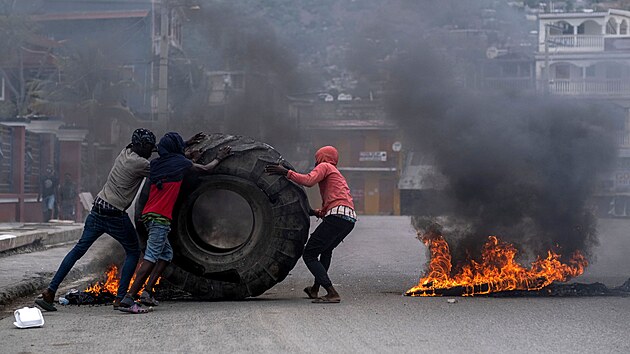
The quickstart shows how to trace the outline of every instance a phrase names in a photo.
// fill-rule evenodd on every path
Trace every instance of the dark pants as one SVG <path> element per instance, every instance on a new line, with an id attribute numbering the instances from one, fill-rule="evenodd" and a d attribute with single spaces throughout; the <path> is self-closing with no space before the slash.
<path id="1" fill-rule="evenodd" d="M 330 266 L 333 251 L 344 239 L 351 231 L 354 227 L 354 222 L 349 221 L 337 216 L 332 215 L 324 218 L 322 222 L 311 235 L 305 247 L 303 258 L 306 265 L 309 270 L 315 277 L 315 285 L 322 285 L 324 288 L 333 286 L 327 272 Z"/>
<path id="2" fill-rule="evenodd" d="M 60 284 L 71 270 L 74 265 L 87 251 L 91 246 L 102 234 L 106 233 L 111 236 L 121 244 L 127 254 L 122 269 L 120 282 L 117 294 L 117 298 L 122 299 L 126 293 L 133 274 L 140 256 L 140 250 L 136 231 L 127 214 L 125 213 L 120 216 L 105 216 L 92 211 L 87 218 L 81 238 L 69 253 L 65 257 L 48 287 L 52 291 L 56 292 Z"/>

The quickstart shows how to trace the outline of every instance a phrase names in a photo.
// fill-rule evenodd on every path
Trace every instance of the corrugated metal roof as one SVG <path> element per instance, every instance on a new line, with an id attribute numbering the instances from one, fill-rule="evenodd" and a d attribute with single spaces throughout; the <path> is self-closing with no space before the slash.
<path id="1" fill-rule="evenodd" d="M 82 12 L 52 13 L 32 16 L 33 21 L 46 21 L 69 20 L 87 20 L 110 19 L 139 18 L 145 17 L 149 14 L 150 10 L 133 10 L 129 11 L 104 11 Z"/>
<path id="2" fill-rule="evenodd" d="M 591 13 L 544 13 L 539 15 L 539 19 L 553 19 L 574 18 L 589 18 L 604 17 L 609 14 L 606 12 L 595 12 Z"/>
<path id="3" fill-rule="evenodd" d="M 322 130 L 339 130 L 352 129 L 356 130 L 369 129 L 387 129 L 385 130 L 397 129 L 397 126 L 392 122 L 381 120 L 319 120 L 305 123 L 306 128 Z"/>

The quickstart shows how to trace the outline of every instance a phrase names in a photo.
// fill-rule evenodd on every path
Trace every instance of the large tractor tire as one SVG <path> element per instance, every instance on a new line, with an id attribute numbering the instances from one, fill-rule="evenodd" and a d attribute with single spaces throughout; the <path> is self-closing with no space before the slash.
<path id="1" fill-rule="evenodd" d="M 308 201 L 303 188 L 282 177 L 264 174 L 266 164 L 281 163 L 288 168 L 293 168 L 270 146 L 245 137 L 217 134 L 213 134 L 192 148 L 202 152 L 198 163 L 204 164 L 213 160 L 221 146 L 230 146 L 234 155 L 221 162 L 212 174 L 201 176 L 191 173 L 185 178 L 173 213 L 172 228 L 169 238 L 174 250 L 174 259 L 163 275 L 168 282 L 202 299 L 240 299 L 260 295 L 285 278 L 301 256 L 309 232 Z M 136 206 L 136 215 L 140 215 L 148 196 L 149 186 L 146 182 Z M 136 221 L 141 241 L 146 242 L 147 234 L 141 222 Z"/>

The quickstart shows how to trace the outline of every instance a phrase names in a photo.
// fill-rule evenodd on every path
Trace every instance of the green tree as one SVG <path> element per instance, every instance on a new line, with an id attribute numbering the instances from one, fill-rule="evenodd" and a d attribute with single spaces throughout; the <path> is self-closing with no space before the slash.
<path id="1" fill-rule="evenodd" d="M 5 84 L 12 98 L 12 107 L 4 107 L 5 112 L 12 112 L 18 115 L 24 115 L 28 113 L 31 95 L 31 79 L 43 76 L 46 59 L 50 53 L 50 48 L 43 48 L 39 46 L 34 50 L 32 49 L 33 43 L 37 42 L 37 27 L 27 14 L 21 13 L 16 10 L 16 1 L 2 0 L 0 4 L 0 49 L 0 74 L 5 80 Z M 36 68 L 30 67 L 25 67 L 25 52 L 40 56 L 40 61 Z"/>
<path id="2" fill-rule="evenodd" d="M 132 81 L 124 77 L 124 72 L 110 53 L 106 56 L 105 49 L 84 43 L 76 48 L 66 48 L 66 53 L 57 54 L 57 73 L 61 80 L 34 80 L 32 84 L 32 93 L 33 97 L 31 109 L 43 113 L 62 116 L 66 123 L 88 128 L 92 128 L 95 121 L 107 117 L 119 117 L 127 119 L 136 118 L 126 105 L 125 97 L 127 92 L 137 87 Z"/>

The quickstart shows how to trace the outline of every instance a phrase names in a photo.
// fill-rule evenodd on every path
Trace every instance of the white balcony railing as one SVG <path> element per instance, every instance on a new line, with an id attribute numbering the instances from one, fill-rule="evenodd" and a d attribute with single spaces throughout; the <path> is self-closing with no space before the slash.
<path id="1" fill-rule="evenodd" d="M 617 146 L 623 148 L 629 148 L 630 146 L 630 131 L 622 131 L 617 133 Z"/>
<path id="2" fill-rule="evenodd" d="M 564 95 L 604 96 L 626 97 L 630 97 L 630 80 L 614 79 L 591 79 L 569 80 L 556 80 L 558 79 L 548 82 L 549 88 L 549 92 L 553 94 Z"/>
<path id="3" fill-rule="evenodd" d="M 528 77 L 508 77 L 494 78 L 490 77 L 485 79 L 484 87 L 489 89 L 496 90 L 527 90 L 535 88 L 535 79 Z"/>
<path id="4" fill-rule="evenodd" d="M 596 51 L 604 51 L 604 35 L 556 35 L 548 37 L 548 43 L 550 50 L 555 51 Z"/>

